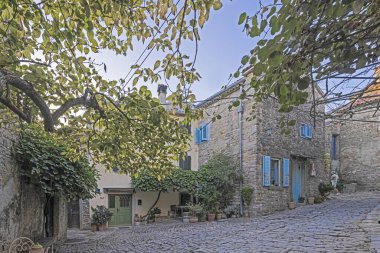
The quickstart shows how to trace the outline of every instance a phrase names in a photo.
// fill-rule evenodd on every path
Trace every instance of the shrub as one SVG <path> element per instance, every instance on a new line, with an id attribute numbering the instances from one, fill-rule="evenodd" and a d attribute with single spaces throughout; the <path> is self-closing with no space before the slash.
<path id="1" fill-rule="evenodd" d="M 318 189 L 322 197 L 325 197 L 327 194 L 328 193 L 334 189 L 334 187 L 329 183 L 320 183 L 318 187 Z"/>
<path id="2" fill-rule="evenodd" d="M 105 224 L 110 221 L 113 214 L 112 213 L 109 209 L 102 205 L 101 206 L 97 205 L 96 208 L 91 207 L 92 211 L 93 211 L 92 218 L 92 223 L 98 225 Z"/>
<path id="3" fill-rule="evenodd" d="M 233 215 L 239 215 L 240 211 L 240 209 L 238 205 L 231 205 L 227 206 L 223 211 L 224 213 L 227 217 L 231 217 Z"/>
<path id="4" fill-rule="evenodd" d="M 244 203 L 245 206 L 249 206 L 251 202 L 252 198 L 253 190 L 251 187 L 243 187 L 241 190 L 241 192 Z"/>
<path id="5" fill-rule="evenodd" d="M 158 207 L 156 207 L 152 210 L 154 214 L 161 214 L 161 209 Z"/>

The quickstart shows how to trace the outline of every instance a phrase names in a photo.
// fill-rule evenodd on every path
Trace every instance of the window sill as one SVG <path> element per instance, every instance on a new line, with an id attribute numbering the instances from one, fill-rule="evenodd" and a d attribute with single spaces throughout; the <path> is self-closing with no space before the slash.
<path id="1" fill-rule="evenodd" d="M 285 188 L 281 186 L 270 186 L 268 190 L 277 191 L 282 191 L 286 189 L 287 188 Z"/>

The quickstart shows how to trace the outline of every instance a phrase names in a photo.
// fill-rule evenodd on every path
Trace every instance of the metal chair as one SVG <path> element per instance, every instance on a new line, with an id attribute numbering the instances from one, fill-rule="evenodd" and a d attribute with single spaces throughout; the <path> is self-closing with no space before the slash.
<path id="1" fill-rule="evenodd" d="M 33 248 L 31 247 L 35 244 L 30 238 L 24 237 L 18 237 L 20 238 L 16 238 L 11 244 L 8 252 L 11 253 L 15 253 L 28 252 Z M 48 253 L 51 248 L 51 252 L 53 252 L 53 244 L 52 247 L 47 247 L 44 249 L 44 253 Z"/>

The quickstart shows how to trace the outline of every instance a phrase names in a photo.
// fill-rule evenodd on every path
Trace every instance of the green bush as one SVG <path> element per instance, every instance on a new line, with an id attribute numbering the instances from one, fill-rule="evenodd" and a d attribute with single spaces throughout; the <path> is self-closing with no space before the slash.
<path id="1" fill-rule="evenodd" d="M 245 206 L 249 206 L 252 200 L 253 189 L 250 187 L 243 187 L 241 190 L 241 192 L 244 203 Z"/>
<path id="2" fill-rule="evenodd" d="M 103 205 L 99 206 L 99 205 L 95 208 L 91 207 L 92 212 L 93 210 L 92 219 L 92 224 L 96 224 L 98 225 L 105 224 L 110 221 L 113 214 L 112 213 L 112 212 Z"/>
<path id="3" fill-rule="evenodd" d="M 334 189 L 334 187 L 329 183 L 320 183 L 318 187 L 318 189 L 322 197 L 325 197 L 327 194 L 328 193 Z"/>

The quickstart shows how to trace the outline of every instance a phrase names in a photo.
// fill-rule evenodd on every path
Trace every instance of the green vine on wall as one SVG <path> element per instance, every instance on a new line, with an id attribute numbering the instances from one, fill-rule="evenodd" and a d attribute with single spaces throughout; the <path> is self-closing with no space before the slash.
<path id="1" fill-rule="evenodd" d="M 30 183 L 37 185 L 42 188 L 45 193 L 53 196 L 62 194 L 69 199 L 79 198 L 84 199 L 93 197 L 97 186 L 98 172 L 93 166 L 90 166 L 88 159 L 72 152 L 68 144 L 61 140 L 53 133 L 46 132 L 38 126 L 33 125 L 25 128 L 21 131 L 20 139 L 15 148 L 14 154 L 16 159 L 20 166 L 20 174 L 26 177 Z"/>

